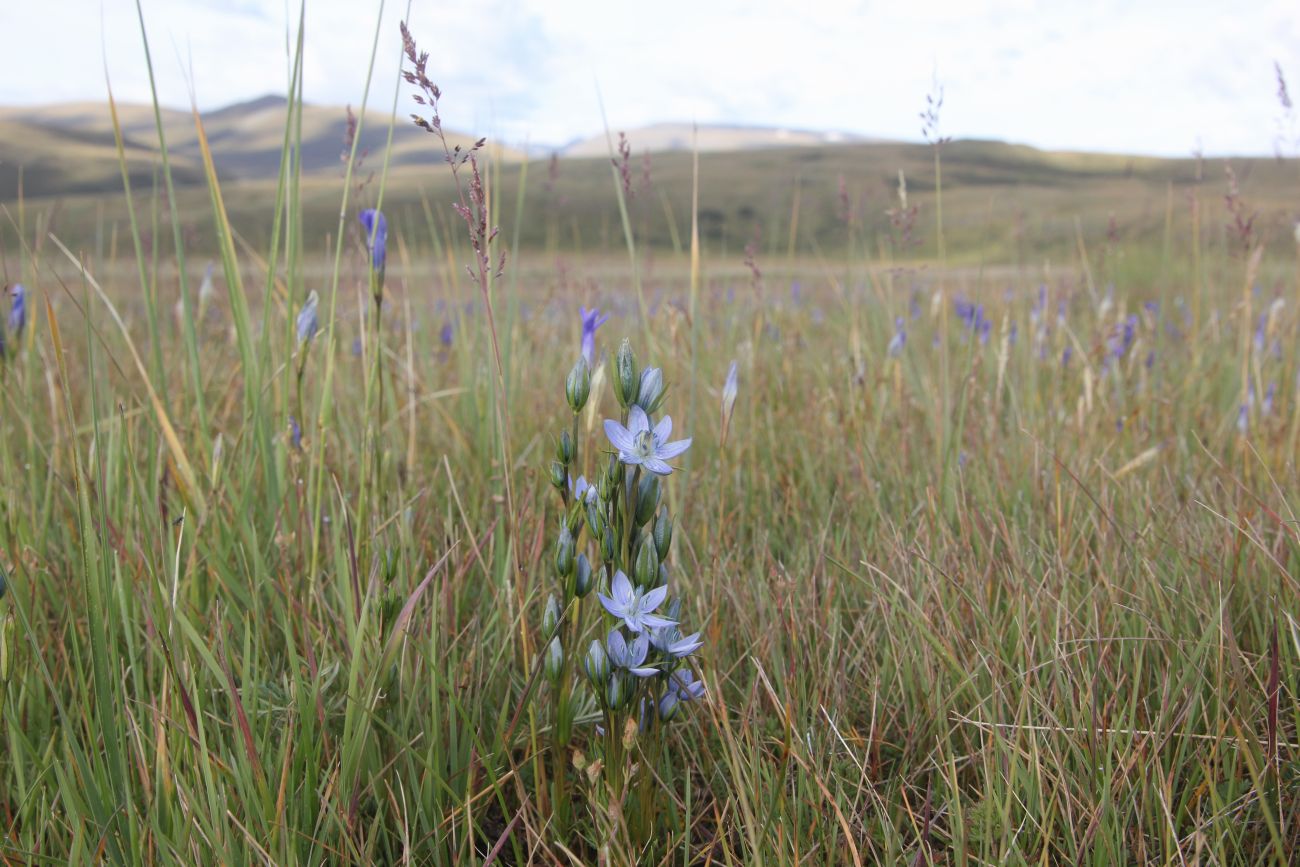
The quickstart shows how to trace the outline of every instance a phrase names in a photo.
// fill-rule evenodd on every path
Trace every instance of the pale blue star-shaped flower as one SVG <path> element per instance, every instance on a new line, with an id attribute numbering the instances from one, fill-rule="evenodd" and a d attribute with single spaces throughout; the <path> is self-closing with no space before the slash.
<path id="1" fill-rule="evenodd" d="M 672 468 L 667 461 L 685 452 L 691 445 L 691 438 L 667 443 L 672 427 L 671 417 L 666 415 L 652 429 L 648 416 L 640 406 L 632 405 L 627 427 L 612 419 L 605 420 L 604 427 L 607 437 L 619 453 L 619 459 L 626 464 L 643 466 L 647 471 L 660 475 L 671 474 Z"/>
<path id="2" fill-rule="evenodd" d="M 672 625 L 673 621 L 652 613 L 667 597 L 667 586 L 653 589 L 643 593 L 640 589 L 634 587 L 625 573 L 620 570 L 615 573 L 611 586 L 611 596 L 598 594 L 601 604 L 613 616 L 620 619 L 633 633 L 640 633 L 648 630 Z"/>

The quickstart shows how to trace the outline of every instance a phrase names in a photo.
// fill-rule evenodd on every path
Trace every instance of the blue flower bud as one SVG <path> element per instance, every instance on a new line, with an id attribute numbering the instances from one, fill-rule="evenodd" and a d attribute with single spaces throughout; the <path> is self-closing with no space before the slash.
<path id="1" fill-rule="evenodd" d="M 648 415 L 657 411 L 662 402 L 665 395 L 662 372 L 660 368 L 650 367 L 642 371 L 639 379 L 638 392 L 635 401 Z"/>
<path id="2" fill-rule="evenodd" d="M 606 531 L 601 538 L 601 549 L 602 559 L 607 562 L 613 561 L 616 551 L 616 543 L 615 534 L 611 528 L 607 526 Z"/>
<path id="3" fill-rule="evenodd" d="M 3 568 L 0 568 L 0 599 L 3 599 L 7 592 L 7 578 Z"/>
<path id="4" fill-rule="evenodd" d="M 633 352 L 629 341 L 625 339 L 621 345 L 616 357 L 615 393 L 620 405 L 625 408 L 632 404 L 636 401 L 639 384 L 637 369 Z"/>
<path id="5" fill-rule="evenodd" d="M 563 670 L 563 652 L 560 640 L 557 636 L 549 643 L 544 664 L 544 672 L 547 678 L 553 683 L 558 682 Z"/>
<path id="6" fill-rule="evenodd" d="M 660 720 L 666 722 L 671 721 L 676 715 L 680 702 L 676 693 L 671 689 L 662 696 L 658 703 L 658 711 Z"/>
<path id="7" fill-rule="evenodd" d="M 591 385 L 590 369 L 587 360 L 581 355 L 566 378 L 566 397 L 569 405 L 574 413 L 580 412 L 585 406 L 589 397 Z"/>
<path id="8" fill-rule="evenodd" d="M 548 597 L 544 610 L 542 622 L 542 631 L 544 636 L 549 637 L 554 635 L 558 626 L 561 613 L 559 601 L 553 594 Z"/>
<path id="9" fill-rule="evenodd" d="M 659 561 L 653 544 L 646 540 L 640 545 L 635 564 L 635 582 L 638 587 L 651 590 L 659 573 Z"/>
<path id="10" fill-rule="evenodd" d="M 673 522 L 665 507 L 661 509 L 655 521 L 652 534 L 657 553 L 661 562 L 666 560 L 671 545 L 673 529 Z"/>
<path id="11" fill-rule="evenodd" d="M 636 511 L 636 526 L 640 527 L 649 521 L 658 505 L 659 493 L 659 476 L 654 473 L 648 473 L 643 475 L 638 484 Z"/>
<path id="12" fill-rule="evenodd" d="M 584 598 L 592 588 L 592 568 L 589 560 L 585 554 L 579 554 L 576 560 L 575 593 L 578 598 Z"/>
<path id="13" fill-rule="evenodd" d="M 567 526 L 562 526 L 556 546 L 555 563 L 557 574 L 562 578 L 566 578 L 571 574 L 575 564 L 575 545 L 573 537 Z"/>
<path id="14" fill-rule="evenodd" d="M 658 571 L 656 587 L 666 586 L 668 582 L 668 567 L 666 563 L 660 563 Z"/>
<path id="15" fill-rule="evenodd" d="M 550 480 L 552 485 L 559 490 L 564 490 L 567 482 L 567 475 L 564 465 L 557 460 L 550 465 Z"/>
<path id="16" fill-rule="evenodd" d="M 592 685 L 598 692 L 603 689 L 606 681 L 609 676 L 611 667 L 605 648 L 602 642 L 598 640 L 593 640 L 584 659 L 583 667 Z"/>
<path id="17" fill-rule="evenodd" d="M 574 446 L 572 438 L 568 430 L 563 430 L 557 442 L 556 453 L 557 461 L 565 465 L 572 463 L 574 452 Z"/>

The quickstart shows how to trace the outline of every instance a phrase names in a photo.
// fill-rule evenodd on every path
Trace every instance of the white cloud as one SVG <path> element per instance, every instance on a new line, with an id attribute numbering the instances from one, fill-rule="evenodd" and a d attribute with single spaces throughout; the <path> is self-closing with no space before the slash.
<path id="1" fill-rule="evenodd" d="M 1300 19 L 1291 0 L 1263 0 L 1231 7 L 1215 3 L 1038 3 L 1031 0 L 883 3 L 842 0 L 717 0 L 664 0 L 656 5 L 565 0 L 489 0 L 455 3 L 415 1 L 410 23 L 445 94 L 444 117 L 449 126 L 520 140 L 557 143 L 601 130 L 597 83 L 615 129 L 669 119 L 834 129 L 913 139 L 919 136 L 918 114 L 935 71 L 946 88 L 941 127 L 949 135 L 1005 138 L 1048 147 L 1186 154 L 1199 142 L 1208 153 L 1270 151 L 1278 111 L 1271 68 L 1275 59 L 1300 80 Z M 190 65 L 200 105 L 208 108 L 285 89 L 289 19 L 298 9 L 284 0 L 153 0 L 144 4 L 161 99 L 165 104 L 186 105 Z M 0 103 L 102 98 L 104 53 L 118 99 L 143 100 L 150 96 L 133 1 L 45 0 L 34 4 L 5 3 L 0 15 L 10 73 L 0 83 Z M 311 102 L 360 104 L 379 5 L 336 0 L 307 0 L 306 94 Z M 406 5 L 389 2 L 380 28 L 371 105 L 391 105 L 399 51 L 397 23 Z"/>

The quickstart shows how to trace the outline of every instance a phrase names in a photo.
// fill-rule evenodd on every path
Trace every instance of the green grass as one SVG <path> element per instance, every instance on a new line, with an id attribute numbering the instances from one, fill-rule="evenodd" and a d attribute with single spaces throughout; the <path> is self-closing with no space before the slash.
<path id="1" fill-rule="evenodd" d="M 6 863 L 593 863 L 604 818 L 586 773 L 572 771 L 574 830 L 559 839 L 539 773 L 552 765 L 546 714 L 530 681 L 558 508 L 546 475 L 556 435 L 569 424 L 563 381 L 577 353 L 579 303 L 612 310 L 597 350 L 651 335 L 640 360 L 663 365 L 676 429 L 695 441 L 666 495 L 678 520 L 670 569 L 689 623 L 704 625 L 707 699 L 674 722 L 666 753 L 678 776 L 658 818 L 666 864 L 1287 864 L 1300 839 L 1300 704 L 1295 675 L 1300 655 L 1296 250 L 1277 226 L 1256 272 L 1214 228 L 1227 220 L 1215 191 L 1200 187 L 1198 236 L 1185 198 L 1161 203 L 1151 231 L 1097 241 L 1113 196 L 1024 200 L 1027 225 L 1063 224 L 1050 262 L 1016 257 L 996 218 L 977 219 L 978 186 L 944 150 L 945 242 L 952 267 L 883 257 L 864 226 L 847 260 L 800 231 L 794 256 L 759 253 L 760 282 L 708 236 L 698 288 L 689 267 L 690 196 L 675 201 L 677 253 L 629 211 L 646 304 L 641 316 L 605 163 L 601 165 L 609 241 L 546 214 L 539 172 L 488 171 L 493 205 L 518 252 L 489 287 L 504 368 L 499 380 L 483 294 L 462 272 L 471 255 L 445 194 L 411 198 L 395 172 L 382 193 L 393 226 L 383 327 L 362 324 L 371 301 L 355 211 L 378 197 L 374 186 L 302 184 L 290 168 L 278 187 L 226 207 L 214 184 L 170 207 L 162 180 L 65 240 L 43 201 L 7 206 L 6 262 L 30 289 L 28 328 L 0 368 L 0 562 L 10 591 L 0 603 L 0 858 Z M 216 298 L 178 307 L 177 242 L 220 255 Z M 298 411 L 292 318 L 309 287 L 319 290 L 325 329 L 309 350 Z M 607 373 L 578 429 L 590 471 L 603 443 L 599 419 L 618 416 Z M 956 297 L 978 299 L 993 324 L 987 344 L 969 338 L 951 314 Z M 740 397 L 724 448 L 717 395 L 731 359 L 739 359 Z M 793 179 L 774 172 L 759 219 L 790 220 Z M 1251 333 L 1276 296 L 1287 301 L 1267 326 L 1280 355 L 1253 351 Z M 1130 312 L 1140 316 L 1132 348 L 1106 365 L 1107 345 Z M 596 758 L 601 739 L 580 723 L 567 765 Z M 1031 312 L 1041 281 L 1049 290 L 1042 357 Z M 908 343 L 897 360 L 885 354 L 896 316 L 905 316 Z M 311 196 L 333 196 L 333 226 L 309 219 Z M 701 212 L 722 167 L 701 156 Z M 1236 424 L 1247 377 L 1256 395 L 1246 433 Z M 302 415 L 303 449 L 290 444 L 289 414 Z M 1100 175 L 1078 189 L 1111 189 Z"/>

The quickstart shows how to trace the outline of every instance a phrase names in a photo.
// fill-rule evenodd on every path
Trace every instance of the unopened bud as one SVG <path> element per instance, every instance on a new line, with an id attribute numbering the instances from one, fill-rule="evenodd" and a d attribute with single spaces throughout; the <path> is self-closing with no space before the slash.
<path id="1" fill-rule="evenodd" d="M 598 692 L 602 689 L 610 673 L 610 664 L 603 644 L 598 640 L 593 640 L 584 659 L 583 666 L 588 677 L 593 686 Z"/>
<path id="2" fill-rule="evenodd" d="M 550 483 L 557 489 L 563 491 L 567 484 L 567 473 L 563 464 L 558 461 L 553 461 L 550 466 Z"/>
<path id="3" fill-rule="evenodd" d="M 639 388 L 639 380 L 634 355 L 629 341 L 625 339 L 621 345 L 616 357 L 616 366 L 615 389 L 620 406 L 626 408 L 635 402 Z"/>
<path id="4" fill-rule="evenodd" d="M 591 378 L 589 366 L 585 358 L 580 356 L 568 375 L 566 381 L 566 397 L 570 407 L 575 414 L 581 411 L 586 404 L 589 397 L 591 385 Z"/>
<path id="5" fill-rule="evenodd" d="M 648 473 L 643 476 L 638 484 L 636 514 L 636 526 L 640 527 L 650 520 L 658 504 L 660 483 L 658 474 Z"/>
<path id="6" fill-rule="evenodd" d="M 585 554 L 579 554 L 576 560 L 575 589 L 575 593 L 578 598 L 583 598 L 589 593 L 592 587 L 592 568 L 589 560 Z"/>
<path id="7" fill-rule="evenodd" d="M 568 430 L 563 430 L 557 442 L 556 453 L 557 460 L 566 466 L 573 461 L 573 441 L 571 435 Z"/>
<path id="8" fill-rule="evenodd" d="M 671 545 L 673 529 L 673 521 L 666 508 L 662 508 L 655 520 L 653 531 L 653 538 L 657 553 L 661 562 L 666 560 Z"/>
<path id="9" fill-rule="evenodd" d="M 554 635 L 558 626 L 559 620 L 561 613 L 559 601 L 553 594 L 548 597 L 544 610 L 542 622 L 542 631 L 544 636 L 549 637 Z"/>
<path id="10" fill-rule="evenodd" d="M 553 684 L 559 680 L 563 670 L 563 652 L 560 640 L 557 636 L 549 644 L 544 664 L 544 673 Z"/>
<path id="11" fill-rule="evenodd" d="M 563 578 L 569 576 L 574 568 L 575 546 L 573 537 L 566 525 L 561 528 L 560 535 L 556 545 L 555 563 L 557 574 Z"/>
<path id="12" fill-rule="evenodd" d="M 635 582 L 639 588 L 648 589 L 653 587 L 659 572 L 659 564 L 654 545 L 645 540 L 641 545 L 636 558 L 635 569 Z"/>
<path id="13" fill-rule="evenodd" d="M 648 415 L 656 412 L 662 402 L 665 395 L 662 372 L 660 368 L 650 367 L 643 370 L 640 375 L 637 396 L 635 401 Z"/>

